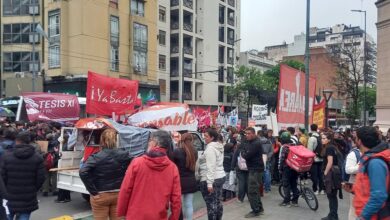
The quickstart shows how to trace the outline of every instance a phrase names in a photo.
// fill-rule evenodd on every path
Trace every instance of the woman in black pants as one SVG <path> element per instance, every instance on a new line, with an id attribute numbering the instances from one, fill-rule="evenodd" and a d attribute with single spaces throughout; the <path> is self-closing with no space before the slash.
<path id="1" fill-rule="evenodd" d="M 340 154 L 339 150 L 335 146 L 333 143 L 333 134 L 329 132 L 330 133 L 325 133 L 321 134 L 321 139 L 323 147 L 323 151 L 322 153 L 324 160 L 324 176 L 325 188 L 327 196 L 329 203 L 329 213 L 327 217 L 322 218 L 322 220 L 338 220 L 338 202 L 337 193 L 340 188 L 336 182 L 335 176 L 339 175 L 341 176 L 340 170 L 336 171 L 338 170 L 334 167 L 338 167 L 338 154 Z"/>

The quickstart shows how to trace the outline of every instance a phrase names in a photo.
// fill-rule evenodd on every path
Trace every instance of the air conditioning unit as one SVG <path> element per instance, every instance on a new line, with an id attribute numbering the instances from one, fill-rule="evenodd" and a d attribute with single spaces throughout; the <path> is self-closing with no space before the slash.
<path id="1" fill-rule="evenodd" d="M 32 15 L 39 15 L 39 6 L 37 5 L 30 5 L 29 8 L 29 14 Z"/>
<path id="2" fill-rule="evenodd" d="M 24 78 L 25 77 L 25 73 L 23 72 L 16 72 L 14 74 L 16 79 L 17 78 Z"/>
<path id="3" fill-rule="evenodd" d="M 36 34 L 30 34 L 29 37 L 29 43 L 38 43 L 39 41 L 39 34 L 35 33 Z"/>

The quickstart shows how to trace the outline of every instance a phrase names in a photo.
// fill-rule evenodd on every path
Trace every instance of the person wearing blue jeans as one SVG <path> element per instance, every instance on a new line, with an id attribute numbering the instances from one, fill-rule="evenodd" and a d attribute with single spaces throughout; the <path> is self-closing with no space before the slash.
<path id="1" fill-rule="evenodd" d="M 185 219 L 192 220 L 193 218 L 193 201 L 194 193 L 189 193 L 187 194 L 183 194 L 182 197 L 182 203 L 183 207 L 182 208 Z"/>
<path id="2" fill-rule="evenodd" d="M 271 174 L 270 170 L 271 166 L 271 162 L 269 161 L 267 161 L 264 173 L 263 174 L 263 179 L 265 192 L 267 193 L 271 191 Z"/>
<path id="3" fill-rule="evenodd" d="M 14 220 L 15 215 L 16 216 L 16 220 L 29 220 L 31 215 L 31 213 L 10 213 L 8 216 L 8 220 Z"/>

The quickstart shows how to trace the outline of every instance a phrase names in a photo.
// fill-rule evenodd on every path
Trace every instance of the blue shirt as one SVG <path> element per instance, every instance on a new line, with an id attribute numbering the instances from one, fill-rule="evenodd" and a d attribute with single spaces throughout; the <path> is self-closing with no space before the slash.
<path id="1" fill-rule="evenodd" d="M 370 195 L 369 199 L 362 212 L 361 215 L 364 219 L 371 219 L 372 216 L 378 213 L 381 208 L 386 201 L 388 196 L 386 180 L 387 180 L 388 170 L 387 164 L 381 159 L 376 158 L 372 159 L 368 162 L 367 168 L 370 184 Z"/>

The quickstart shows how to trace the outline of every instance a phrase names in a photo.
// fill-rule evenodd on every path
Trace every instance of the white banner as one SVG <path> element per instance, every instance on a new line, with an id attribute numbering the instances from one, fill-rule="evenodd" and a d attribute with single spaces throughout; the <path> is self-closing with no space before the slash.
<path id="1" fill-rule="evenodd" d="M 196 131 L 197 129 L 198 122 L 195 117 L 190 111 L 187 104 L 169 103 L 160 103 L 147 108 L 129 117 L 129 124 L 133 126 L 141 127 L 145 127 L 154 126 L 160 129 L 168 131 L 182 131 L 180 130 Z"/>
<path id="2" fill-rule="evenodd" d="M 252 105 L 252 119 L 257 120 L 266 120 L 266 117 L 268 113 L 268 106 L 266 105 Z"/>

